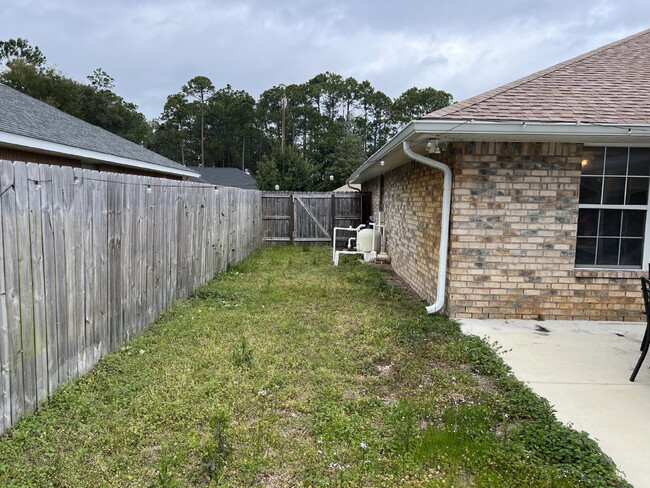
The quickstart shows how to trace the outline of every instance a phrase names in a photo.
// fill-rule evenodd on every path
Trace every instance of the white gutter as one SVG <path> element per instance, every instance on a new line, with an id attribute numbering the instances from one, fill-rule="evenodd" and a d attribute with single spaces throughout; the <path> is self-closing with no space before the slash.
<path id="1" fill-rule="evenodd" d="M 0 142 L 26 150 L 39 150 L 48 153 L 61 156 L 71 156 L 80 158 L 86 161 L 102 163 L 109 162 L 118 165 L 180 176 L 193 177 L 200 177 L 200 173 L 190 170 L 172 168 L 157 164 L 145 162 L 128 158 L 70 146 L 0 131 Z"/>
<path id="2" fill-rule="evenodd" d="M 436 297 L 435 303 L 425 308 L 428 313 L 435 313 L 442 309 L 445 299 L 446 272 L 449 237 L 449 228 L 451 205 L 452 172 L 448 166 L 438 161 L 416 153 L 412 151 L 408 140 L 403 140 L 403 147 L 404 154 L 413 160 L 442 171 L 444 176 L 443 183 L 443 196 L 442 215 L 440 239 L 439 251 L 438 274 Z"/>
<path id="3" fill-rule="evenodd" d="M 440 143 L 461 141 L 556 142 L 582 143 L 592 145 L 618 145 L 647 147 L 650 143 L 650 124 L 597 124 L 574 122 L 491 121 L 477 120 L 428 119 L 413 120 L 405 126 L 348 178 L 347 183 L 361 183 L 394 169 L 407 162 L 403 158 L 401 142 L 409 137 L 413 145 L 428 137 L 437 137 Z M 386 163 L 381 169 L 377 167 L 382 159 Z"/>

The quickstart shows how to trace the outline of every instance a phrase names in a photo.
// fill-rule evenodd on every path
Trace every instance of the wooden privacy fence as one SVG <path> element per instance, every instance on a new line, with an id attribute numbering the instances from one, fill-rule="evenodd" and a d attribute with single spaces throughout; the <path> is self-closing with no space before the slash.
<path id="1" fill-rule="evenodd" d="M 0 161 L 0 433 L 7 431 L 24 414 L 32 411 L 60 385 L 88 372 L 98 360 L 153 322 L 169 303 L 186 297 L 196 287 L 206 282 L 230 263 L 241 260 L 261 244 L 261 192 L 222 187 L 217 188 L 186 182 L 52 166 Z"/>
<path id="2" fill-rule="evenodd" d="M 357 226 L 368 218 L 370 207 L 369 194 L 354 192 L 264 192 L 262 196 L 263 228 L 264 242 L 271 244 L 332 245 L 332 228 L 337 227 Z M 344 236 L 346 241 L 351 236 Z M 336 245 L 341 245 L 343 240 Z"/>

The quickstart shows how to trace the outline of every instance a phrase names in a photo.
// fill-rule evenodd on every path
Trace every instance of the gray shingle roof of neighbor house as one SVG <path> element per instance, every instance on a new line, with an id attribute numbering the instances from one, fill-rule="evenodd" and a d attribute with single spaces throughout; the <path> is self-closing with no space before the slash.
<path id="1" fill-rule="evenodd" d="M 412 159 L 405 155 L 404 146 L 408 142 L 415 152 L 424 153 L 429 145 L 457 141 L 562 142 L 592 144 L 629 144 L 650 145 L 650 34 L 650 30 L 646 30 L 471 98 L 436 111 L 406 125 L 348 178 L 348 183 L 362 183 L 407 163 Z"/>
<path id="2" fill-rule="evenodd" d="M 519 120 L 524 121 L 612 123 L 619 124 L 650 124 L 650 29 L 641 32 L 481 94 L 426 115 L 425 119 Z"/>
<path id="3" fill-rule="evenodd" d="M 0 83 L 0 143 L 27 150 L 72 156 L 85 161 L 97 162 L 132 167 L 154 172 L 193 177 L 198 176 L 195 172 L 167 158 L 94 125 L 88 123 L 7 86 Z"/>
<path id="4" fill-rule="evenodd" d="M 193 169 L 202 175 L 198 181 L 201 182 L 210 184 L 256 190 L 258 189 L 257 185 L 253 177 L 249 174 L 236 168 L 228 167 L 198 167 Z"/>

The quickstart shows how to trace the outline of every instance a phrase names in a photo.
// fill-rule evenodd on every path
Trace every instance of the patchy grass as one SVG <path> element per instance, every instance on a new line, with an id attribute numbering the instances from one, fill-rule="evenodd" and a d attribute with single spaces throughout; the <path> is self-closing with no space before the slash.
<path id="1" fill-rule="evenodd" d="M 461 335 L 458 324 L 441 315 L 426 315 L 422 302 L 386 281 L 386 272 L 345 258 L 337 269 L 330 264 L 328 249 L 269 247 L 259 251 L 172 307 L 146 332 L 100 362 L 88 376 L 62 388 L 40 411 L 24 420 L 0 441 L 0 485 L 8 487 L 125 487 L 247 486 L 526 487 L 629 487 L 617 477 L 615 466 L 584 433 L 575 432 L 556 421 L 551 406 L 514 378 L 496 353 L 482 340 Z"/>

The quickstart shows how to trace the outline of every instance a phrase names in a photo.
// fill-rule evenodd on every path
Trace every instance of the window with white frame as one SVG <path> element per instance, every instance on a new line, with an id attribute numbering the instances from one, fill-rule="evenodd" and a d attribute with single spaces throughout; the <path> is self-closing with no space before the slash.
<path id="1" fill-rule="evenodd" d="M 604 147 L 585 147 L 583 159 L 580 190 L 576 256 L 576 267 L 590 267 L 640 269 L 643 264 L 648 212 L 648 202 L 650 179 L 650 148 Z"/>

